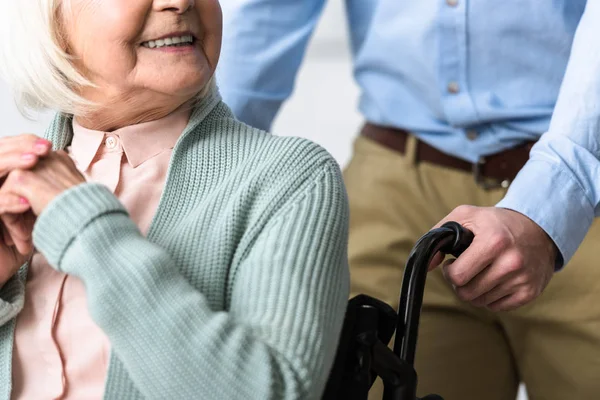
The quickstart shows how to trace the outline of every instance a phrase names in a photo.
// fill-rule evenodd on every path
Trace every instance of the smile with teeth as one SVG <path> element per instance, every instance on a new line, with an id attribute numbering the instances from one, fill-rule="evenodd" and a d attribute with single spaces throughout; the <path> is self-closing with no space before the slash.
<path id="1" fill-rule="evenodd" d="M 192 44 L 194 41 L 194 37 L 191 35 L 186 35 L 184 36 L 172 37 L 168 38 L 148 41 L 142 43 L 142 46 L 149 48 L 174 47 L 186 46 Z"/>

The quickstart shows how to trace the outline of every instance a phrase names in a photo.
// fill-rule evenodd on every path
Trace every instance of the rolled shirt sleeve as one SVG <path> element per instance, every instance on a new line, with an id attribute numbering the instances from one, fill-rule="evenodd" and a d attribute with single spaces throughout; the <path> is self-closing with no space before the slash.
<path id="1" fill-rule="evenodd" d="M 556 267 L 559 269 L 570 260 L 587 233 L 595 217 L 600 214 L 600 51 L 597 41 L 600 36 L 600 1 L 594 0 L 588 2 L 574 40 L 571 56 L 559 95 L 549 130 L 532 149 L 530 159 L 512 184 L 506 196 L 497 206 L 517 211 L 527 216 L 539 225 L 554 241 L 561 253 Z"/>

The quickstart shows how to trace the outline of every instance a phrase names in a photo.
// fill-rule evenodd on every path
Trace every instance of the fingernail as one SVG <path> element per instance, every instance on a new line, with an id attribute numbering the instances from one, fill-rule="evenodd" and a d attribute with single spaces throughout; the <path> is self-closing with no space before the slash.
<path id="1" fill-rule="evenodd" d="M 43 139 L 39 138 L 41 139 L 36 140 L 35 145 L 40 145 L 49 146 L 51 143 L 47 140 Z"/>
<path id="2" fill-rule="evenodd" d="M 36 155 L 31 153 L 26 153 L 21 156 L 21 158 L 25 161 L 32 161 L 36 159 Z"/>
<path id="3" fill-rule="evenodd" d="M 26 198 L 22 197 L 20 197 L 19 200 L 20 204 L 27 205 L 29 204 L 28 200 Z"/>
<path id="4" fill-rule="evenodd" d="M 37 154 L 43 154 L 48 150 L 48 146 L 47 145 L 43 145 L 39 144 L 37 145 L 35 145 L 34 149 Z"/>
<path id="5" fill-rule="evenodd" d="M 36 141 L 34 147 L 35 152 L 38 154 L 43 154 L 49 149 L 50 145 L 47 141 L 43 140 L 39 139 L 41 140 Z"/>

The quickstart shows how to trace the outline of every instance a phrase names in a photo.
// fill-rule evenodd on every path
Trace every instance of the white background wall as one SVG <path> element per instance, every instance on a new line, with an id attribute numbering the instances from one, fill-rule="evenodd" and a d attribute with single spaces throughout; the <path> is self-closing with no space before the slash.
<path id="1" fill-rule="evenodd" d="M 20 115 L 16 108 L 5 83 L 0 80 L 0 137 L 5 136 L 10 136 L 22 133 L 34 133 L 41 136 L 50 118 L 50 114 L 45 114 L 37 116 L 35 121 L 31 121 L 24 118 Z"/>
<path id="2" fill-rule="evenodd" d="M 349 50 L 347 39 L 343 2 L 338 0 L 330 0 L 322 19 L 307 52 L 307 57 L 299 73 L 294 94 L 284 106 L 273 127 L 273 132 L 282 135 L 306 137 L 320 144 L 333 154 L 341 165 L 345 165 L 350 157 L 352 141 L 360 126 L 362 119 L 356 109 L 358 90 L 352 78 Z M 0 81 L 0 136 L 29 132 L 41 135 L 51 116 L 50 114 L 38 115 L 35 121 L 29 121 L 19 115 L 4 83 Z M 518 400 L 526 400 L 523 389 Z"/>

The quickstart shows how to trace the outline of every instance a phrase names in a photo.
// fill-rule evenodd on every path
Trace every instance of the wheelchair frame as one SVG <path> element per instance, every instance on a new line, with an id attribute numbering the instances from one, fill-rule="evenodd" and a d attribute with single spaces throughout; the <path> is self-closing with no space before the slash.
<path id="1" fill-rule="evenodd" d="M 456 222 L 448 222 L 441 227 L 430 231 L 419 239 L 412 250 L 407 261 L 402 282 L 398 312 L 394 311 L 389 305 L 366 295 L 359 295 L 349 301 L 342 332 L 334 364 L 322 400 L 366 400 L 370 389 L 377 376 L 381 377 L 384 383 L 384 391 L 383 400 L 417 400 L 417 374 L 414 368 L 419 322 L 428 268 L 434 256 L 439 252 L 457 257 L 464 252 L 473 240 L 473 234 Z M 393 351 L 387 345 L 395 332 L 396 336 Z M 420 400 L 443 400 L 440 396 L 430 395 Z"/>

